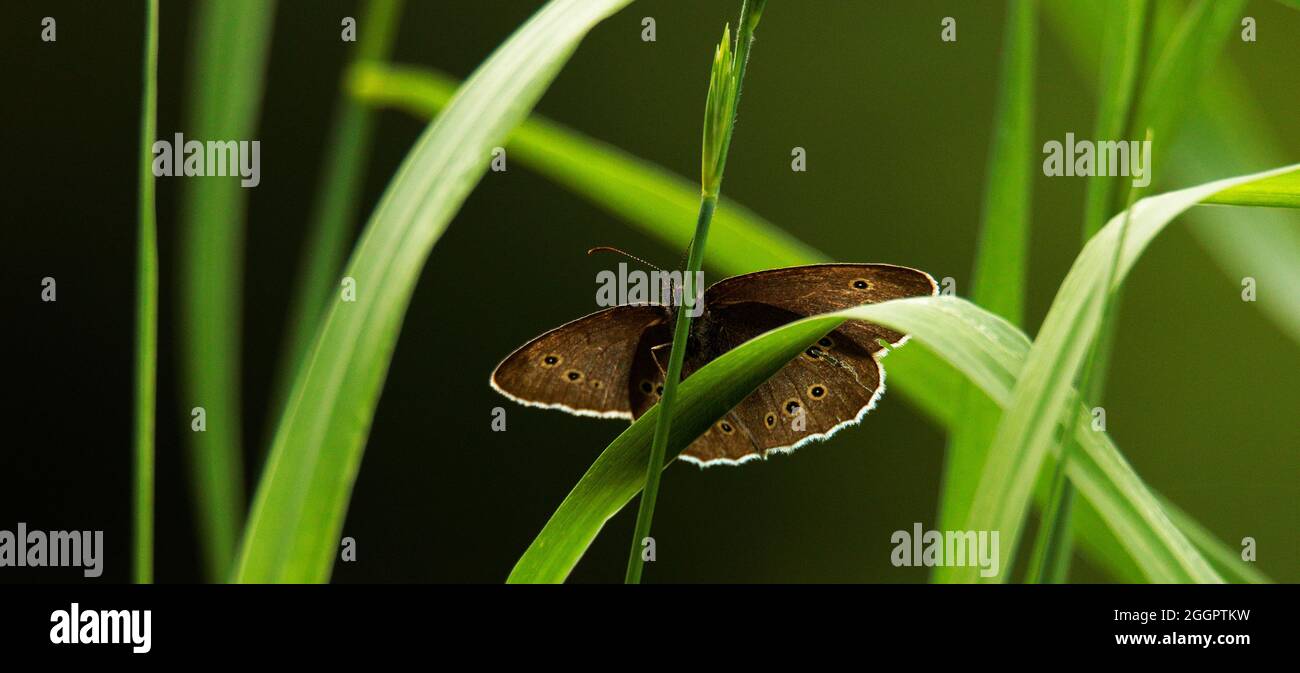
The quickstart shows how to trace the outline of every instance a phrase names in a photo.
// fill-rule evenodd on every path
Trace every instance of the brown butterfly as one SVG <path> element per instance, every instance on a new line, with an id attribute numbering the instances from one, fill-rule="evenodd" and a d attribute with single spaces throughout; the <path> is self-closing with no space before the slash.
<path id="1" fill-rule="evenodd" d="M 636 419 L 654 405 L 662 392 L 675 315 L 672 307 L 637 303 L 604 309 L 542 334 L 511 354 L 492 372 L 491 387 L 519 403 L 582 415 Z M 849 320 L 778 371 L 692 443 L 679 456 L 700 465 L 737 464 L 776 452 L 789 452 L 810 441 L 824 439 L 846 426 L 859 422 L 884 391 L 884 372 L 878 360 L 889 350 L 907 340 L 904 334 L 866 323 Z M 758 335 L 803 317 L 898 298 L 937 294 L 938 286 L 929 274 L 911 268 L 882 264 L 822 264 L 769 270 L 724 279 L 705 290 L 703 314 L 693 321 L 683 368 L 684 378 L 719 356 Z"/>

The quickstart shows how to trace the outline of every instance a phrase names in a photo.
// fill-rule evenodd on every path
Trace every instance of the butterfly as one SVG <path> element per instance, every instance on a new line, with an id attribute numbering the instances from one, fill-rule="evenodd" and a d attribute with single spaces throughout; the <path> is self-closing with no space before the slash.
<path id="1" fill-rule="evenodd" d="M 891 329 L 849 320 L 808 348 L 761 385 L 683 450 L 680 458 L 700 465 L 737 464 L 778 452 L 790 452 L 810 441 L 825 439 L 842 428 L 859 422 L 874 406 L 884 390 L 884 372 L 879 360 L 908 337 Z M 576 415 L 636 419 L 648 411 L 662 394 L 675 316 L 673 307 L 656 304 L 628 304 L 608 308 L 560 326 L 528 342 L 503 360 L 491 375 L 490 386 L 507 397 L 526 406 L 559 409 Z M 806 316 L 904 297 L 936 295 L 939 287 L 927 272 L 886 264 L 848 264 L 832 263 L 774 269 L 732 277 L 715 283 L 704 291 L 702 314 L 692 322 L 682 369 L 684 377 L 753 337 Z"/>

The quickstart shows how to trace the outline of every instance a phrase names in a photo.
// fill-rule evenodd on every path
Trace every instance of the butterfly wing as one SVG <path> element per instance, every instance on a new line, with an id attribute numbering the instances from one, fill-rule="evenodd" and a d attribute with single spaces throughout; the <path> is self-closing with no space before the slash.
<path id="1" fill-rule="evenodd" d="M 561 326 L 538 337 L 512 353 L 493 372 L 490 382 L 494 389 L 515 401 L 530 406 L 561 409 L 573 414 L 616 418 L 632 418 L 632 388 L 639 385 L 647 360 L 653 369 L 650 348 L 668 339 L 667 312 L 662 306 L 627 305 L 605 309 Z"/>
<path id="2" fill-rule="evenodd" d="M 725 279 L 708 288 L 705 295 L 706 311 L 746 302 L 759 302 L 803 316 L 851 308 L 858 305 L 914 296 L 936 295 L 939 287 L 928 273 L 911 268 L 885 264 L 844 264 L 832 263 L 773 269 Z M 846 324 L 839 329 L 873 353 L 882 349 L 877 340 L 882 339 L 894 347 L 906 338 L 903 334 L 879 326 L 853 321 Z"/>
<path id="3" fill-rule="evenodd" d="M 683 451 L 681 458 L 699 464 L 735 464 L 762 457 L 773 451 L 790 451 L 807 442 L 827 438 L 845 426 L 857 423 L 874 405 L 883 390 L 883 371 L 870 351 L 837 329 L 778 371 Z M 710 307 L 710 319 L 717 327 L 711 331 L 709 349 L 689 354 L 683 368 L 687 376 L 718 355 L 758 335 L 799 318 L 797 314 L 752 302 Z"/>

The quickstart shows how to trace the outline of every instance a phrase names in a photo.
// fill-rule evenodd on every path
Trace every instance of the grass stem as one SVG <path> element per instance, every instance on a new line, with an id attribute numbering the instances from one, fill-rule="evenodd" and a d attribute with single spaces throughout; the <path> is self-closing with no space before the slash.
<path id="1" fill-rule="evenodd" d="M 156 225 L 155 178 L 152 172 L 152 147 L 156 134 L 158 27 L 158 0 L 146 0 L 141 112 L 140 117 L 140 145 L 138 197 L 138 235 L 136 289 L 135 421 L 134 426 L 134 532 L 133 581 L 139 584 L 149 584 L 153 580 L 156 390 L 158 307 L 158 261 Z"/>
<path id="2" fill-rule="evenodd" d="M 644 490 L 639 506 L 625 579 L 628 584 L 640 583 L 644 564 L 642 553 L 644 541 L 649 536 L 671 424 L 671 411 L 677 395 L 696 296 L 695 280 L 702 266 L 709 228 L 718 199 L 750 46 L 767 0 L 756 0 L 751 8 L 750 0 L 745 0 L 742 6 L 734 52 L 731 48 L 729 30 L 724 30 L 723 38 L 715 53 L 705 114 L 702 154 L 702 197 L 695 233 L 690 247 L 679 309 L 677 314 L 667 371 L 652 440 Z"/>

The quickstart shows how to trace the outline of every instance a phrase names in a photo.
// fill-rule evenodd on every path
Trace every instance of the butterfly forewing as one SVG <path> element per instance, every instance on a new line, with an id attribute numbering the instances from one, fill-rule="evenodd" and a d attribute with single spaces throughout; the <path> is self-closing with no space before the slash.
<path id="1" fill-rule="evenodd" d="M 544 334 L 525 345 L 506 358 L 492 374 L 491 385 L 506 396 L 526 405 L 556 408 L 582 415 L 632 418 L 631 390 L 633 369 L 649 357 L 649 347 L 666 328 L 667 312 L 663 307 L 640 305 L 609 308 L 571 322 Z"/>
<path id="2" fill-rule="evenodd" d="M 937 295 L 938 287 L 931 275 L 912 268 L 883 264 L 820 264 L 767 270 L 725 279 L 708 288 L 705 295 L 706 311 L 737 303 L 757 302 L 795 313 L 801 317 L 912 296 Z M 874 352 L 883 349 L 876 340 L 881 339 L 894 346 L 903 340 L 903 334 L 882 327 L 860 322 L 845 323 L 841 329 L 864 347 Z"/>

